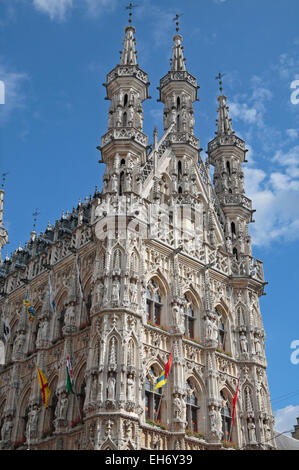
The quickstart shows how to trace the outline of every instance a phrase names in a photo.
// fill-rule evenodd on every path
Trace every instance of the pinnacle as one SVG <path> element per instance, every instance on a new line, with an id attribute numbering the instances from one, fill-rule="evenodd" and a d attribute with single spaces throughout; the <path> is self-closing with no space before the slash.
<path id="1" fill-rule="evenodd" d="M 137 56 L 135 48 L 135 43 L 136 41 L 134 37 L 135 29 L 134 27 L 130 25 L 131 26 L 127 26 L 125 30 L 126 36 L 123 42 L 123 49 L 121 53 L 121 65 L 137 65 Z"/>

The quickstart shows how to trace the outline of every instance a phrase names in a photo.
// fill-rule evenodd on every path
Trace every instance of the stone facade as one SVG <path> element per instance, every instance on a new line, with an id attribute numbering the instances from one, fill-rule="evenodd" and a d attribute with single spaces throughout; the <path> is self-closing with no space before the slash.
<path id="1" fill-rule="evenodd" d="M 244 175 L 242 169 L 246 154 L 245 142 L 232 132 L 225 95 L 219 96 L 217 136 L 208 144 L 208 158 L 205 165 L 201 159 L 199 140 L 194 135 L 194 103 L 197 99 L 197 80 L 186 69 L 181 34 L 175 35 L 170 70 L 160 81 L 160 100 L 164 106 L 164 134 L 159 140 L 155 129 L 152 146 L 148 147 L 148 136 L 143 133 L 143 103 L 148 97 L 148 75 L 137 66 L 135 47 L 134 26 L 126 27 L 121 62 L 107 76 L 105 87 L 110 105 L 108 115 L 108 131 L 102 138 L 100 150 L 106 166 L 102 188 L 40 235 L 32 232 L 30 241 L 1 264 L 1 302 L 3 315 L 9 322 L 12 334 L 6 342 L 2 322 L 0 336 L 5 348 L 5 362 L 0 371 L 0 421 L 2 449 L 32 448 L 37 449 L 159 449 L 194 450 L 227 448 L 234 444 L 242 449 L 273 448 L 273 418 L 266 372 L 265 337 L 259 301 L 264 292 L 263 264 L 252 257 L 248 226 L 252 221 L 252 203 L 244 194 Z M 51 392 L 48 409 L 43 408 L 37 377 L 37 366 L 46 374 Z M 172 351 L 172 364 L 167 386 L 154 392 L 154 386 Z M 76 395 L 68 392 L 66 386 L 66 356 L 71 358 Z M 28 320 L 23 302 L 26 295 L 37 313 L 32 322 Z M 235 421 L 232 427 L 232 401 L 240 378 Z M 52 309 L 50 286 L 54 294 L 56 309 Z M 210 165 L 214 165 L 214 182 L 210 177 Z"/>

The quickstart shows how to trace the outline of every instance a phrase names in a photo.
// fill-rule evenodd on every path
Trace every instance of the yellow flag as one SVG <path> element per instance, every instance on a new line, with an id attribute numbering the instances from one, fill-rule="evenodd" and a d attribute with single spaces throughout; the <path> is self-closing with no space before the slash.
<path id="1" fill-rule="evenodd" d="M 48 406 L 48 402 L 50 395 L 50 390 L 48 385 L 48 381 L 46 377 L 42 371 L 38 368 L 37 369 L 38 378 L 42 396 L 42 400 L 45 408 L 49 407 Z"/>

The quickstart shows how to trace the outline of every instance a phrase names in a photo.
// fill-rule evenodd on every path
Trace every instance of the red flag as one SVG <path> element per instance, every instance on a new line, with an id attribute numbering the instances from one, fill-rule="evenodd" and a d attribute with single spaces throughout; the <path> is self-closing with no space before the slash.
<path id="1" fill-rule="evenodd" d="M 239 387 L 240 379 L 240 378 L 239 376 L 238 382 L 237 389 L 235 394 L 232 400 L 233 408 L 232 419 L 234 425 L 235 423 L 235 414 L 237 399 Z"/>
<path id="2" fill-rule="evenodd" d="M 170 371 L 172 359 L 172 351 L 171 351 L 169 359 L 165 366 L 164 370 L 165 372 L 165 378 L 166 380 Z"/>

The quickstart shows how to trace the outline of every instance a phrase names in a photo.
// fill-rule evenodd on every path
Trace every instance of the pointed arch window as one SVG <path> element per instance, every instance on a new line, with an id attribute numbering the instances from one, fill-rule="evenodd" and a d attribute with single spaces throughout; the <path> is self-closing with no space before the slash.
<path id="1" fill-rule="evenodd" d="M 127 127 L 127 112 L 124 112 L 123 115 L 122 123 L 122 127 Z"/>
<path id="2" fill-rule="evenodd" d="M 79 419 L 80 417 L 83 421 L 83 409 L 85 401 L 86 395 L 86 383 L 84 378 L 80 388 L 80 393 L 78 394 L 79 398 L 79 408 L 80 414 Z"/>
<path id="3" fill-rule="evenodd" d="M 177 97 L 177 109 L 179 112 L 180 108 L 180 103 L 181 105 L 180 101 L 180 97 Z"/>
<path id="4" fill-rule="evenodd" d="M 145 419 L 147 420 L 160 421 L 161 417 L 161 408 L 160 404 L 162 393 L 162 387 L 154 391 L 156 380 L 159 376 L 155 371 L 154 367 L 151 367 L 149 372 L 146 377 L 145 382 Z"/>
<path id="5" fill-rule="evenodd" d="M 238 261 L 239 257 L 238 256 L 238 252 L 237 248 L 233 248 L 233 254 L 237 261 Z"/>
<path id="6" fill-rule="evenodd" d="M 228 401 L 222 391 L 221 390 L 220 394 L 223 401 L 223 406 L 221 410 L 222 425 L 223 439 L 229 442 L 231 429 L 232 421 L 232 416 L 230 407 L 228 405 Z"/>
<path id="7" fill-rule="evenodd" d="M 160 290 L 156 283 L 152 279 L 147 287 L 146 300 L 146 309 L 147 321 L 150 321 L 159 326 L 161 321 L 162 305 L 163 307 L 162 300 Z"/>
<path id="8" fill-rule="evenodd" d="M 190 380 L 187 380 L 186 387 L 187 390 L 185 402 L 186 402 L 186 413 L 187 429 L 193 432 L 198 432 L 198 412 L 200 408 L 198 402 L 197 395 L 196 397 L 195 389 L 193 388 Z"/>
<path id="9" fill-rule="evenodd" d="M 177 131 L 180 132 L 181 130 L 181 118 L 179 113 L 177 116 Z"/>
<path id="10" fill-rule="evenodd" d="M 124 96 L 124 106 L 125 108 L 128 104 L 128 96 L 126 93 Z"/>
<path id="11" fill-rule="evenodd" d="M 226 165 L 227 171 L 229 175 L 231 175 L 231 171 L 230 162 L 228 161 L 227 160 Z"/>
<path id="12" fill-rule="evenodd" d="M 119 194 L 120 196 L 123 195 L 124 183 L 124 174 L 123 170 L 120 174 L 119 179 Z"/>
<path id="13" fill-rule="evenodd" d="M 232 235 L 236 235 L 236 227 L 234 222 L 231 222 L 231 231 Z"/>

